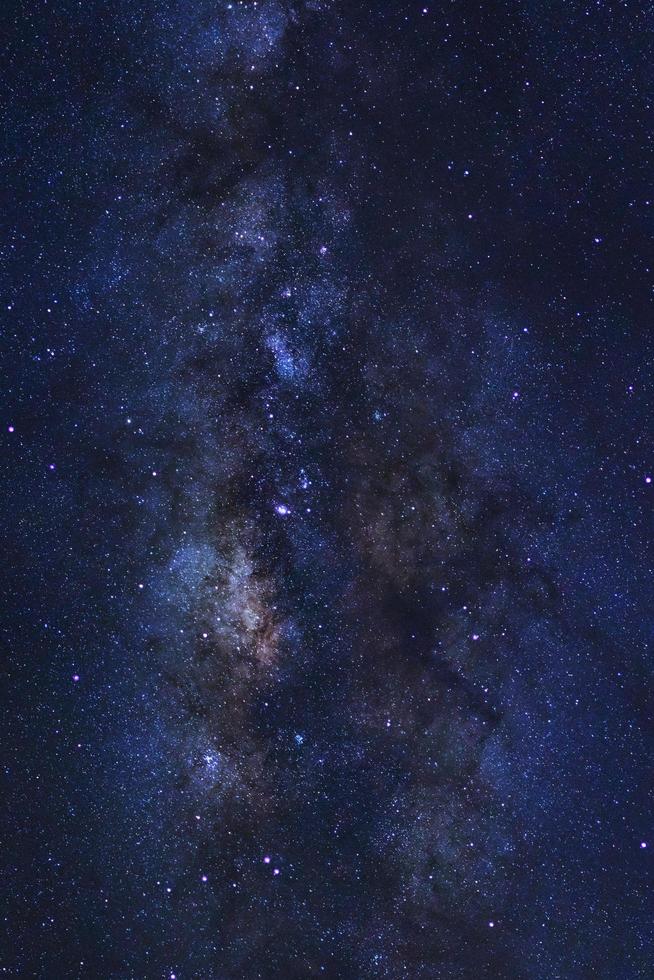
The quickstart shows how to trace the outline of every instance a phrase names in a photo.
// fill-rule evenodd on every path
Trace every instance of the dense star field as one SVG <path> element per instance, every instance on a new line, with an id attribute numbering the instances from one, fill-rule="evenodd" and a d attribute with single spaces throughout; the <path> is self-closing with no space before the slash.
<path id="1" fill-rule="evenodd" d="M 2 31 L 1 446 L 3 573 L 1 976 L 50 980 L 650 980 L 654 977 L 653 640 L 654 364 L 653 10 L 650 4 L 538 0 L 348 3 L 343 0 L 59 0 L 5 0 Z"/>

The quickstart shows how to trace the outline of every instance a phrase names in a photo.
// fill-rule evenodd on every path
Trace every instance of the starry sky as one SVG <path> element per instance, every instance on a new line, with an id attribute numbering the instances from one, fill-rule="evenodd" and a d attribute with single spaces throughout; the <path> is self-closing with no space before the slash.
<path id="1" fill-rule="evenodd" d="M 342 0 L 7 0 L 3 6 L 0 481 L 2 485 L 2 810 L 0 976 L 54 980 L 648 980 L 654 977 L 652 583 L 654 552 L 653 126 L 654 11 L 650 3 L 562 0 L 346 3 Z"/>

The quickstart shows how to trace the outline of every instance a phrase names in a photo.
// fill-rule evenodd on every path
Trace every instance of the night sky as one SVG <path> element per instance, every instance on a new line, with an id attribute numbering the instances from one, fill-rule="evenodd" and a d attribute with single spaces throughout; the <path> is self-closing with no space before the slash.
<path id="1" fill-rule="evenodd" d="M 654 9 L 650 3 L 558 0 L 356 3 L 351 0 L 5 0 L 2 9 L 2 144 L 0 481 L 2 490 L 2 808 L 0 976 L 49 980 L 648 980 L 654 979 L 654 682 L 654 423 Z"/>

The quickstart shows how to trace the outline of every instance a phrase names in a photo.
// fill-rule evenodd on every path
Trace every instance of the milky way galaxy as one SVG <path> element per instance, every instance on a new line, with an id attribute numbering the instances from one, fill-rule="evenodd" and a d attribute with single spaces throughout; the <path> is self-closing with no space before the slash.
<path id="1" fill-rule="evenodd" d="M 555 2 L 346 4 L 337 0 L 116 0 L 110 4 L 9 0 L 4 41 L 4 215 L 1 276 L 3 391 L 3 784 L 2 975 L 49 980 L 304 980 L 647 980 L 654 975 L 652 875 L 652 476 L 652 142 L 650 84 L 654 20 L 648 6 Z"/>

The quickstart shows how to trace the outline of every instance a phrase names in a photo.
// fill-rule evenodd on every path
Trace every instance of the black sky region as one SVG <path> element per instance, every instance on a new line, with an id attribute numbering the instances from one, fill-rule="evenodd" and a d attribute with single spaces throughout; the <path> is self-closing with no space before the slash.
<path id="1" fill-rule="evenodd" d="M 654 9 L 650 3 L 566 0 L 346 3 L 342 0 L 86 0 L 6 0 L 2 10 L 1 432 L 2 536 L 2 846 L 0 975 L 15 978 L 122 980 L 650 980 L 654 975 L 652 862 L 653 616 L 653 53 Z"/>

